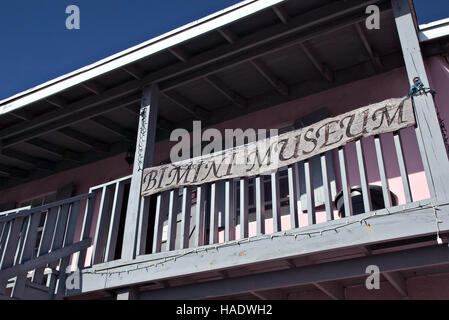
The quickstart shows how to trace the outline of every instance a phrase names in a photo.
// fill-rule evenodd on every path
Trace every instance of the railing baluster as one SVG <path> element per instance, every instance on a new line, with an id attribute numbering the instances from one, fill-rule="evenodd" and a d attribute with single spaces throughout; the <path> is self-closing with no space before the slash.
<path id="1" fill-rule="evenodd" d="M 371 196 L 369 187 L 365 161 L 364 154 L 363 144 L 361 138 L 355 142 L 356 148 L 356 152 L 359 170 L 362 192 L 363 201 L 364 205 L 364 212 L 368 212 L 372 211 L 372 207 Z"/>
<path id="2" fill-rule="evenodd" d="M 146 242 L 148 234 L 148 228 L 150 209 L 150 197 L 142 197 L 141 202 L 140 209 L 139 207 L 140 212 L 138 220 L 137 240 L 136 247 L 136 256 L 140 255 L 144 255 L 146 252 L 146 247 L 147 243 Z"/>
<path id="3" fill-rule="evenodd" d="M 249 197 L 248 178 L 241 178 L 240 181 L 240 239 L 243 239 L 248 237 L 248 213 L 249 201 Z"/>
<path id="4" fill-rule="evenodd" d="M 67 227 L 64 239 L 63 246 L 61 247 L 67 247 L 73 244 L 76 228 L 78 216 L 80 205 L 80 201 L 77 201 L 71 204 L 70 211 L 68 219 Z M 64 294 L 65 284 L 67 273 L 66 275 L 67 268 L 69 265 L 70 260 L 70 256 L 67 256 L 63 258 L 62 257 L 59 270 L 58 285 L 56 295 L 57 299 L 61 299 Z"/>
<path id="5" fill-rule="evenodd" d="M 404 157 L 402 145 L 402 141 L 400 132 L 397 131 L 393 133 L 393 134 L 396 153 L 398 159 L 398 163 L 402 180 L 404 192 L 406 200 L 406 204 L 412 202 L 412 198 L 407 169 L 406 163 Z"/>
<path id="6" fill-rule="evenodd" d="M 192 188 L 189 186 L 183 187 L 182 192 L 183 193 L 182 200 L 181 230 L 180 249 L 184 249 L 189 247 L 190 229 L 192 198 Z"/>
<path id="7" fill-rule="evenodd" d="M 169 206 L 168 218 L 167 233 L 167 242 L 166 251 L 170 251 L 175 249 L 176 240 L 177 224 L 177 215 L 179 211 L 178 198 L 179 198 L 178 193 L 178 189 L 174 189 L 169 191 L 170 195 Z"/>
<path id="8" fill-rule="evenodd" d="M 195 225 L 196 229 L 194 245 L 197 247 L 204 245 L 204 235 L 205 213 L 205 195 L 206 189 L 205 185 L 201 185 L 197 187 L 196 213 L 195 220 Z"/>
<path id="9" fill-rule="evenodd" d="M 338 153 L 340 169 L 341 180 L 343 196 L 344 204 L 345 217 L 352 216 L 353 214 L 352 202 L 350 192 L 350 188 L 346 170 L 347 166 L 346 160 L 345 151 L 344 147 L 339 147 L 338 149 Z"/>
<path id="10" fill-rule="evenodd" d="M 212 183 L 211 186 L 211 191 L 210 212 L 210 216 L 209 239 L 209 244 L 213 244 L 218 242 L 219 238 L 218 237 L 218 229 L 219 207 L 218 200 L 219 202 L 218 187 L 218 183 Z"/>
<path id="11" fill-rule="evenodd" d="M 102 193 L 100 205 L 96 227 L 92 257 L 93 265 L 104 262 L 105 258 L 105 251 L 106 239 L 108 227 L 108 223 L 110 219 L 111 201 L 112 193 L 112 186 L 106 186 L 102 188 Z"/>
<path id="12" fill-rule="evenodd" d="M 0 260 L 0 270 L 13 266 L 16 252 L 18 245 L 23 222 L 25 217 L 18 217 L 12 221 L 7 237 L 5 246 L 5 250 L 4 250 Z M 7 284 L 8 280 L 7 278 L 0 278 L 0 294 L 5 294 Z"/>
<path id="13" fill-rule="evenodd" d="M 281 231 L 281 223 L 280 202 L 280 196 L 279 179 L 279 175 L 278 171 L 271 173 L 271 178 L 272 208 L 273 228 L 273 232 L 277 232 Z"/>
<path id="14" fill-rule="evenodd" d="M 24 217 L 20 217 L 13 220 L 6 240 L 5 249 L 1 258 L 0 263 L 0 270 L 9 267 L 13 266 L 17 249 L 21 235 L 21 232 L 24 220 Z"/>
<path id="15" fill-rule="evenodd" d="M 4 222 L 1 230 L 2 230 L 2 232 L 0 238 L 0 260 L 2 256 L 5 248 L 6 242 L 6 240 L 8 235 L 11 222 Z"/>
<path id="16" fill-rule="evenodd" d="M 263 176 L 256 176 L 255 179 L 255 184 L 256 196 L 255 200 L 256 204 L 256 221 L 257 235 L 260 235 L 265 233 L 265 203 L 264 184 L 264 180 Z"/>
<path id="17" fill-rule="evenodd" d="M 329 175 L 328 162 L 328 158 L 329 154 L 328 153 L 324 153 L 320 155 L 321 164 L 322 176 L 323 186 L 324 198 L 325 202 L 325 206 L 327 221 L 330 221 L 334 219 L 333 209 Z"/>
<path id="18" fill-rule="evenodd" d="M 234 205 L 235 201 L 234 196 L 234 182 L 231 178 L 230 180 L 226 180 L 225 185 L 225 241 L 235 240 L 235 216 Z"/>
<path id="19" fill-rule="evenodd" d="M 112 209 L 111 214 L 111 222 L 110 220 L 108 235 L 106 247 L 106 256 L 105 261 L 110 261 L 114 260 L 117 242 L 121 211 L 123 203 L 125 184 L 118 182 L 115 185 L 115 189 Z"/>
<path id="20" fill-rule="evenodd" d="M 93 193 L 95 195 L 87 199 L 85 213 L 83 218 L 83 222 L 80 240 L 85 240 L 89 238 L 90 238 L 90 234 L 92 223 L 94 210 L 95 208 L 97 193 Z M 80 251 L 77 264 L 79 268 L 83 268 L 85 266 L 86 260 L 87 249 L 85 249 Z"/>
<path id="21" fill-rule="evenodd" d="M 304 163 L 305 181 L 307 197 L 307 203 L 308 221 L 308 225 L 312 225 L 316 224 L 315 203 L 314 196 L 314 190 L 312 176 L 312 170 L 311 163 L 309 160 L 305 160 Z"/>
<path id="22" fill-rule="evenodd" d="M 31 259 L 32 257 L 37 237 L 37 231 L 39 224 L 41 215 L 42 214 L 38 212 L 31 215 L 31 216 L 27 224 L 23 242 L 24 244 L 23 249 L 17 260 L 16 264 L 21 264 Z M 27 272 L 23 272 L 22 274 L 17 275 L 12 293 L 12 297 L 16 298 L 20 298 L 24 295 L 27 278 Z"/>
<path id="23" fill-rule="evenodd" d="M 290 219 L 291 225 L 291 229 L 299 228 L 298 213 L 298 204 L 299 186 L 297 178 L 298 171 L 297 167 L 297 163 L 288 166 L 288 183 L 289 197 Z"/>
<path id="24" fill-rule="evenodd" d="M 155 215 L 155 220 L 153 238 L 153 244 L 152 253 L 156 253 L 161 251 L 162 233 L 163 229 L 163 223 L 165 216 L 165 210 L 167 209 L 168 195 L 168 191 L 163 192 L 158 194 L 157 199 Z"/>
<path id="25" fill-rule="evenodd" d="M 381 182 L 384 202 L 386 208 L 388 208 L 392 206 L 391 196 L 385 167 L 381 141 L 379 136 L 375 136 L 374 138 L 376 153 L 376 154 Z"/>
<path id="26" fill-rule="evenodd" d="M 58 214 L 60 207 L 56 206 L 48 209 L 41 239 L 38 251 L 38 257 L 42 256 L 49 252 L 52 242 L 55 231 Z M 43 280 L 44 275 L 45 267 L 40 267 L 35 270 L 33 277 L 33 281 L 41 285 Z"/>

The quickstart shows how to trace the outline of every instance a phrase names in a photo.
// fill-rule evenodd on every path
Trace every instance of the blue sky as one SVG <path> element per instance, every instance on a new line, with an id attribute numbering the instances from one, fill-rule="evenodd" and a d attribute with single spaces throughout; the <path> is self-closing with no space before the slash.
<path id="1" fill-rule="evenodd" d="M 0 100 L 44 82 L 89 64 L 204 16 L 239 2 L 238 0 L 81 0 L 5 0 L 0 2 Z M 449 0 L 414 0 L 421 24 L 427 22 L 449 17 Z M 65 25 L 66 16 L 65 9 L 70 4 L 78 5 L 81 12 L 81 30 L 66 30 Z"/>

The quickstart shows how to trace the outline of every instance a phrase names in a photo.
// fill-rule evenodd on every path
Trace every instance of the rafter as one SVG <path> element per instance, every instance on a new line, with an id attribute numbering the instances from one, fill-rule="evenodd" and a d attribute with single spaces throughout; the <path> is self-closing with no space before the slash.
<path id="1" fill-rule="evenodd" d="M 315 286 L 324 293 L 334 300 L 344 300 L 345 296 L 344 287 L 337 282 L 335 281 L 329 281 L 327 282 L 318 282 L 314 283 Z"/>
<path id="2" fill-rule="evenodd" d="M 47 170 L 51 170 L 55 167 L 56 163 L 46 160 L 34 157 L 24 153 L 11 149 L 6 149 L 2 151 L 2 155 L 15 160 L 22 161 L 20 162 L 26 163 L 35 167 L 39 169 Z"/>
<path id="3" fill-rule="evenodd" d="M 55 95 L 51 97 L 45 99 L 45 101 L 54 106 L 60 109 L 64 109 L 70 104 L 66 100 L 58 96 L 55 96 Z"/>
<path id="4" fill-rule="evenodd" d="M 286 11 L 281 5 L 271 7 L 277 16 L 281 21 L 284 24 L 288 24 L 291 18 L 290 17 Z"/>
<path id="5" fill-rule="evenodd" d="M 298 43 L 310 40 L 322 35 L 334 32 L 366 20 L 366 15 L 364 11 L 360 11 L 361 6 L 353 1 L 340 1 L 328 6 L 322 7 L 293 17 L 289 24 L 288 32 L 290 37 L 279 38 L 280 35 L 286 35 L 285 26 L 280 24 L 251 36 L 251 40 L 258 38 L 258 47 L 254 48 L 250 45 L 247 37 L 242 37 L 238 41 L 228 48 L 235 47 L 234 52 L 240 52 L 240 54 L 227 58 L 229 53 L 225 46 L 192 57 L 188 62 L 184 64 L 184 75 L 178 78 L 164 79 L 160 84 L 161 91 L 167 91 L 197 80 L 220 71 L 282 50 L 299 44 Z M 147 83 L 153 82 L 160 78 L 163 74 L 162 70 L 149 75 L 142 80 Z M 380 4 L 381 15 L 391 12 L 391 3 Z M 214 57 L 214 63 L 204 68 L 192 71 L 194 65 L 201 66 L 207 63 L 206 56 L 210 59 Z M 343 20 L 337 18 L 349 12 L 358 12 L 355 10 L 359 10 L 358 14 Z M 300 33 L 293 37 L 294 32 L 298 32 L 311 27 L 314 27 L 313 31 L 305 33 Z M 226 59 L 220 61 L 221 57 Z M 347 6 L 351 6 L 350 10 Z M 200 58 L 204 56 L 204 60 Z M 365 2 L 363 8 L 366 6 Z"/>
<path id="6" fill-rule="evenodd" d="M 355 26 L 358 34 L 369 56 L 376 68 L 380 70 L 383 69 L 383 65 L 379 56 L 373 49 L 367 37 L 365 32 L 360 24 L 361 23 L 356 23 Z"/>
<path id="7" fill-rule="evenodd" d="M 238 41 L 238 36 L 228 28 L 226 27 L 221 27 L 223 28 L 219 28 L 218 31 L 223 38 L 231 44 L 233 44 Z"/>
<path id="8" fill-rule="evenodd" d="M 382 272 L 383 275 L 394 288 L 404 297 L 408 297 L 408 292 L 405 279 L 400 273 L 401 272 Z"/>
<path id="9" fill-rule="evenodd" d="M 218 77 L 211 75 L 212 76 L 205 77 L 205 80 L 225 97 L 236 105 L 242 108 L 246 108 L 248 103 L 247 103 L 246 99 L 225 85 L 223 81 L 218 78 Z"/>
<path id="10" fill-rule="evenodd" d="M 29 174 L 29 172 L 25 170 L 13 167 L 0 164 L 0 172 L 1 172 L 11 177 L 16 178 L 26 178 Z"/>
<path id="11" fill-rule="evenodd" d="M 109 147 L 107 144 L 100 141 L 94 138 L 77 131 L 67 127 L 66 128 L 60 129 L 59 132 L 60 132 L 71 139 L 79 142 L 90 148 L 94 149 L 94 150 L 103 152 L 107 152 L 109 151 Z"/>
<path id="12" fill-rule="evenodd" d="M 144 72 L 140 70 L 138 70 L 134 65 L 130 65 L 126 67 L 124 67 L 121 69 L 136 79 L 139 80 L 143 79 L 144 75 Z"/>
<path id="13" fill-rule="evenodd" d="M 183 62 L 187 62 L 188 61 L 190 57 L 188 53 L 183 50 L 182 48 L 178 47 L 174 47 L 168 49 L 170 53 Z"/>
<path id="14" fill-rule="evenodd" d="M 105 90 L 104 86 L 94 81 L 89 81 L 91 82 L 83 83 L 82 82 L 81 86 L 88 90 L 97 95 L 99 95 L 105 91 Z"/>
<path id="15" fill-rule="evenodd" d="M 202 108 L 198 106 L 187 98 L 175 91 L 171 91 L 169 92 L 164 92 L 163 95 L 171 101 L 176 104 L 187 112 L 196 117 L 202 120 L 205 120 L 208 113 L 207 111 Z"/>
<path id="16" fill-rule="evenodd" d="M 250 61 L 251 64 L 260 74 L 262 76 L 266 79 L 268 83 L 282 95 L 288 95 L 289 91 L 289 90 L 288 86 L 277 77 L 260 59 L 255 59 Z"/>
<path id="17" fill-rule="evenodd" d="M 321 62 L 317 56 L 313 53 L 313 51 L 308 43 L 304 42 L 300 42 L 299 45 L 302 50 L 313 64 L 316 68 L 322 75 L 325 78 L 330 82 L 332 82 L 334 78 L 333 72 L 332 72 L 328 66 Z"/>
<path id="18" fill-rule="evenodd" d="M 12 112 L 10 112 L 11 115 L 17 118 L 22 120 L 29 121 L 33 119 L 33 114 L 26 110 L 20 109 L 21 110 L 16 110 Z"/>
<path id="19" fill-rule="evenodd" d="M 59 157 L 61 157 L 67 160 L 70 160 L 78 162 L 81 160 L 81 154 L 77 152 L 69 150 L 46 141 L 36 138 L 31 140 L 27 141 L 27 143 L 39 148 L 43 150 Z"/>
<path id="20" fill-rule="evenodd" d="M 135 133 L 121 126 L 115 122 L 103 116 L 98 116 L 89 120 L 91 120 L 91 121 L 112 133 L 117 135 L 120 136 L 126 140 L 131 141 L 135 141 L 136 135 Z"/>

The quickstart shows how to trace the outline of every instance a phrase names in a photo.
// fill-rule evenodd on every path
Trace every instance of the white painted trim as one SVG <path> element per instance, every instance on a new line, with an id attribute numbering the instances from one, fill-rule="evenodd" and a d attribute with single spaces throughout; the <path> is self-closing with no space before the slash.
<path id="1" fill-rule="evenodd" d="M 0 101 L 0 115 L 7 113 L 62 91 L 70 87 L 74 86 L 98 76 L 119 68 L 163 50 L 204 34 L 213 30 L 231 23 L 257 12 L 285 1 L 286 0 L 246 0 L 237 4 L 169 32 L 92 64 L 20 93 L 6 99 Z"/>
<path id="2" fill-rule="evenodd" d="M 423 24 L 419 26 L 419 31 L 418 33 L 419 41 L 422 42 L 433 40 L 441 37 L 448 36 L 449 36 L 449 18 L 448 18 L 436 21 L 427 24 Z"/>

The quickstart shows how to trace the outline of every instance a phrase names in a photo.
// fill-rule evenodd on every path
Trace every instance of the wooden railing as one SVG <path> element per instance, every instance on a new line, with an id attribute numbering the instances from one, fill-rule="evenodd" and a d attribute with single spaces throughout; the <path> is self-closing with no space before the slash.
<path id="1" fill-rule="evenodd" d="M 371 199 L 372 194 L 367 172 L 374 170 L 378 172 L 377 195 L 381 194 L 381 201 L 387 210 L 397 205 L 405 205 L 421 199 L 414 199 L 407 166 L 402 139 L 403 131 L 407 130 L 407 147 L 411 138 L 416 139 L 414 127 L 395 132 L 361 139 L 304 161 L 292 164 L 268 175 L 222 180 L 197 186 L 187 186 L 158 193 L 148 197 L 150 203 L 141 213 L 140 221 L 146 221 L 137 226 L 139 235 L 146 237 L 136 239 L 140 244 L 140 255 L 157 253 L 219 244 L 255 236 L 265 235 L 298 229 L 336 219 L 341 219 L 358 214 L 379 210 L 379 199 Z M 131 175 L 91 188 L 90 192 L 98 195 L 96 204 L 86 210 L 94 211 L 92 224 L 95 228 L 91 261 L 84 264 L 84 257 L 81 266 L 96 265 L 120 259 L 120 254 Z M 399 204 L 389 186 L 393 177 L 402 185 Z M 419 152 L 419 141 L 413 140 L 414 147 L 406 153 L 414 161 L 425 155 Z M 318 171 L 321 183 L 318 193 L 314 184 Z M 388 172 L 393 158 L 398 172 L 394 173 Z M 336 194 L 340 194 L 342 207 L 336 208 Z M 366 145 L 370 148 L 369 169 L 367 165 Z M 425 181 L 426 166 L 419 160 L 423 176 Z M 357 175 L 357 189 L 350 181 L 349 173 L 353 179 Z M 422 186 L 433 197 L 432 186 Z M 359 193 L 358 206 L 354 207 L 355 193 Z M 348 168 L 348 157 L 352 160 L 353 167 Z M 390 160 L 387 164 L 384 159 L 386 151 Z M 385 141 L 389 147 L 387 151 L 384 147 Z M 368 145 L 366 139 L 371 139 Z M 320 202 L 316 198 L 318 194 Z"/>
<path id="2" fill-rule="evenodd" d="M 78 222 L 80 207 L 86 202 L 95 201 L 95 193 L 90 193 L 46 205 L 25 210 L 21 210 L 0 216 L 0 297 L 5 298 L 30 299 L 51 299 L 64 297 L 66 271 L 74 254 L 87 249 L 91 245 L 91 240 L 88 236 L 79 241 L 75 242 L 75 234 Z M 40 232 L 42 224 L 44 228 Z"/>

